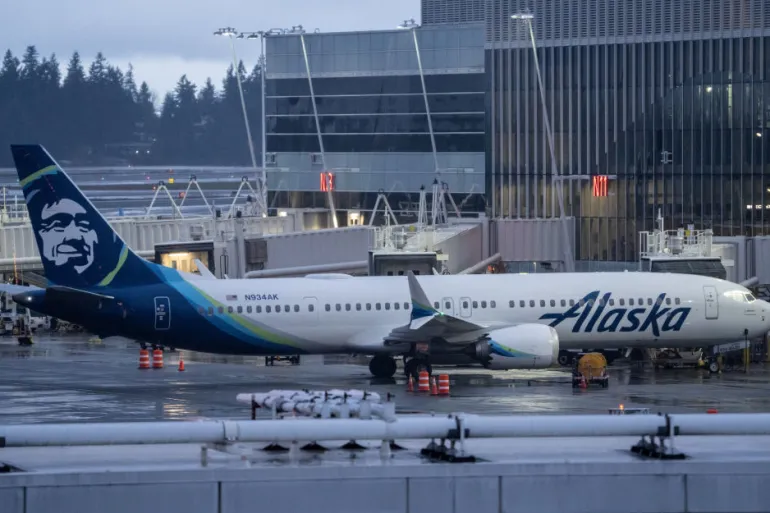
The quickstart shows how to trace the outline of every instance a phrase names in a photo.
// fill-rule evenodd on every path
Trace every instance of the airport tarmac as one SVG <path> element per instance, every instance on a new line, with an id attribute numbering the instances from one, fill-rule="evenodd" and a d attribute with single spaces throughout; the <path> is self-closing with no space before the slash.
<path id="1" fill-rule="evenodd" d="M 658 371 L 621 364 L 612 368 L 609 388 L 590 387 L 586 390 L 573 390 L 567 370 L 499 371 L 448 368 L 435 371 L 450 374 L 451 397 L 439 397 L 407 392 L 404 376 L 385 381 L 373 379 L 364 365 L 323 365 L 317 357 L 316 362 L 294 366 L 280 363 L 266 368 L 263 357 L 234 357 L 197 354 L 183 351 L 165 353 L 165 369 L 138 370 L 138 345 L 120 338 L 93 343 L 84 335 L 40 335 L 31 348 L 19 347 L 13 338 L 0 338 L 0 424 L 76 422 L 102 422 L 250 418 L 249 406 L 235 401 L 238 393 L 264 392 L 274 389 L 313 389 L 354 388 L 394 394 L 398 412 L 464 412 L 480 414 L 585 413 L 605 413 L 621 404 L 628 408 L 649 408 L 651 413 L 662 412 L 698 413 L 714 408 L 721 412 L 770 412 L 770 366 L 753 366 L 748 374 L 736 371 L 713 376 L 704 370 L 666 370 Z M 181 353 L 187 370 L 179 372 L 176 367 Z"/>

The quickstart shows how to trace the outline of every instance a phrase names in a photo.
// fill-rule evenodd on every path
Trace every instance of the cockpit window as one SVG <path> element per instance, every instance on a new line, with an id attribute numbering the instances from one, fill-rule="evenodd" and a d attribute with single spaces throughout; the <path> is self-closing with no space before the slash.
<path id="1" fill-rule="evenodd" d="M 742 291 L 729 291 L 724 293 L 726 297 L 733 300 L 737 302 L 746 303 L 750 303 L 756 301 L 756 298 L 751 293 L 747 293 Z"/>
<path id="2" fill-rule="evenodd" d="M 750 293 L 744 293 L 744 297 L 746 301 L 746 302 L 750 303 L 755 301 L 757 299 Z"/>

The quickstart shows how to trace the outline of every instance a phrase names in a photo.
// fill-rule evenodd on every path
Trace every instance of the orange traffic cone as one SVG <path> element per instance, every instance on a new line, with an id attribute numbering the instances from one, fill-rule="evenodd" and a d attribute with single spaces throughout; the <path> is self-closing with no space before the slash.
<path id="1" fill-rule="evenodd" d="M 420 392 L 430 392 L 430 386 L 429 375 L 427 371 L 422 371 L 419 373 L 418 390 Z"/>
<path id="2" fill-rule="evenodd" d="M 163 367 L 163 351 L 159 349 L 155 349 L 154 351 L 153 349 L 153 355 L 152 368 L 155 369 L 162 369 Z"/>
<path id="3" fill-rule="evenodd" d="M 139 365 L 139 369 L 149 369 L 150 367 L 150 362 L 149 351 L 145 349 L 140 349 Z"/>
<path id="4" fill-rule="evenodd" d="M 439 375 L 438 382 L 438 391 L 439 395 L 449 395 L 450 389 L 449 376 L 445 374 L 441 374 L 443 375 Z"/>
<path id="5" fill-rule="evenodd" d="M 436 381 L 435 377 L 431 377 L 431 395 L 435 395 L 434 396 L 438 395 L 438 390 Z"/>
<path id="6" fill-rule="evenodd" d="M 414 380 L 412 375 L 409 375 L 408 382 L 408 392 L 413 392 L 414 390 Z"/>
<path id="7" fill-rule="evenodd" d="M 183 359 L 180 356 L 178 367 L 178 371 L 181 372 L 185 371 L 185 367 Z"/>
<path id="8" fill-rule="evenodd" d="M 718 413 L 717 409 L 712 408 L 707 410 L 707 414 L 716 414 Z"/>

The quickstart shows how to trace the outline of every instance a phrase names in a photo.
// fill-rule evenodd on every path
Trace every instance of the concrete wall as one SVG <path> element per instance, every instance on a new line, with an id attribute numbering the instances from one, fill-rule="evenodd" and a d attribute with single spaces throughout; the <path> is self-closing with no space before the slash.
<path id="1" fill-rule="evenodd" d="M 139 511 L 173 513 L 240 513 L 265 510 L 274 513 L 306 513 L 310 511 L 344 513 L 475 513 L 522 512 L 553 513 L 616 513 L 624 511 L 639 513 L 691 513 L 770 513 L 770 471 L 764 462 L 748 463 L 700 462 L 673 462 L 540 464 L 400 465 L 367 466 L 365 473 L 358 467 L 309 467 L 136 472 L 121 472 L 78 474 L 21 474 L 0 476 L 0 510 L 4 513 L 59 513 L 63 511 L 83 513 L 134 513 Z"/>
<path id="2" fill-rule="evenodd" d="M 313 265 L 329 264 L 368 260 L 368 252 L 373 242 L 374 232 L 372 228 L 362 226 L 344 228 L 280 234 L 266 236 L 267 244 L 267 261 L 264 269 L 275 269 Z"/>

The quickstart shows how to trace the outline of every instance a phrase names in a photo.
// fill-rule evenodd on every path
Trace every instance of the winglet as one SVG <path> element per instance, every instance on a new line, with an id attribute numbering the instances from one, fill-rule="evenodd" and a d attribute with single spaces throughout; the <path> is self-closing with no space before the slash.
<path id="1" fill-rule="evenodd" d="M 194 259 L 194 262 L 201 276 L 210 279 L 216 279 L 216 276 L 204 265 L 200 259 Z"/>
<path id="2" fill-rule="evenodd" d="M 432 307 L 430 302 L 412 271 L 408 271 L 407 275 L 409 286 L 411 302 L 412 303 L 411 316 L 411 321 L 427 317 L 432 317 L 438 313 L 436 309 Z"/>

